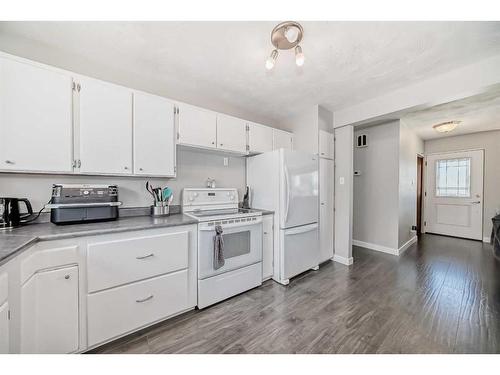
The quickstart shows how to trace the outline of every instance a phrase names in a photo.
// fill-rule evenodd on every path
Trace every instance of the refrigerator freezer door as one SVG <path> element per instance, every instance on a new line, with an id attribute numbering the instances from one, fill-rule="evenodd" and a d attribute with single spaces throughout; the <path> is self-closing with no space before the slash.
<path id="1" fill-rule="evenodd" d="M 281 196 L 280 227 L 284 229 L 318 222 L 318 217 L 319 213 L 318 206 L 319 181 L 318 164 L 318 160 L 316 156 L 302 152 L 282 150 L 281 156 L 282 160 L 281 165 Z"/>
<path id="2" fill-rule="evenodd" d="M 312 224 L 308 225 L 285 230 L 280 230 L 283 237 L 283 272 L 282 274 L 284 279 L 288 279 L 319 265 L 319 249 L 318 224 Z"/>

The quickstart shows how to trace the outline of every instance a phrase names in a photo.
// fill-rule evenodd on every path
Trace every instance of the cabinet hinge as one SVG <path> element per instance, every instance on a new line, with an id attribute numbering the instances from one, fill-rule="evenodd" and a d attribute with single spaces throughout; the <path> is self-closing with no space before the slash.
<path id="1" fill-rule="evenodd" d="M 246 124 L 246 131 L 249 131 L 250 129 L 248 124 Z"/>
<path id="2" fill-rule="evenodd" d="M 426 226 L 426 221 L 424 221 L 424 226 Z"/>
<path id="3" fill-rule="evenodd" d="M 76 84 L 73 80 L 72 85 L 72 90 L 75 91 L 76 91 Z"/>
<path id="4" fill-rule="evenodd" d="M 425 166 L 427 166 L 427 160 L 425 163 Z"/>
<path id="5" fill-rule="evenodd" d="M 181 139 L 180 138 L 180 134 L 181 133 L 177 132 L 177 140 Z"/>
<path id="6" fill-rule="evenodd" d="M 8 310 L 8 320 L 11 320 L 11 312 L 12 311 Z"/>
<path id="7" fill-rule="evenodd" d="M 246 145 L 246 151 L 249 151 L 250 150 L 250 146 L 248 145 Z"/>
<path id="8" fill-rule="evenodd" d="M 424 192 L 424 196 L 426 197 L 427 196 L 427 192 Z"/>
<path id="9" fill-rule="evenodd" d="M 177 169 L 175 165 L 174 168 L 174 173 L 176 173 Z"/>

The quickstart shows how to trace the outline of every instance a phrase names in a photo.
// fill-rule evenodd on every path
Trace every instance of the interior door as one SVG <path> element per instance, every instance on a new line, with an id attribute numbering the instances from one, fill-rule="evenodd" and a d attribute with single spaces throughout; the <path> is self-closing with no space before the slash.
<path id="1" fill-rule="evenodd" d="M 282 199 L 281 203 L 282 211 L 280 225 L 282 229 L 318 222 L 318 217 L 319 213 L 318 206 L 319 185 L 318 158 L 311 154 L 295 151 L 282 150 L 280 154 L 282 161 L 281 179 Z"/>
<path id="2" fill-rule="evenodd" d="M 320 158 L 319 164 L 320 164 L 320 216 L 320 263 L 333 258 L 334 252 L 334 164 L 333 160 Z"/>
<path id="3" fill-rule="evenodd" d="M 221 114 L 217 114 L 217 148 L 220 149 L 242 153 L 246 153 L 246 122 L 238 118 Z"/>
<path id="4" fill-rule="evenodd" d="M 87 173 L 132 174 L 132 93 L 129 89 L 92 79 L 80 80 L 81 88 L 79 95 L 79 109 L 80 113 L 79 120 L 79 147 L 81 163 L 80 171 Z"/>
<path id="5" fill-rule="evenodd" d="M 79 346 L 79 300 L 78 277 L 78 266 L 72 266 L 59 269 L 39 272 L 35 273 L 21 288 L 21 353 L 69 353 L 77 351 Z"/>
<path id="6" fill-rule="evenodd" d="M 175 176 L 175 151 L 176 153 L 175 141 L 174 104 L 166 99 L 158 96 L 144 93 L 134 93 L 134 173 L 142 175 Z"/>
<path id="7" fill-rule="evenodd" d="M 0 58 L 0 170 L 66 172 L 72 172 L 72 77 L 60 73 L 4 58 Z"/>
<path id="8" fill-rule="evenodd" d="M 426 162 L 425 231 L 426 232 L 478 240 L 482 240 L 483 206 L 483 185 L 484 155 L 483 150 L 474 150 L 470 151 L 455 152 L 427 155 Z"/>
<path id="9" fill-rule="evenodd" d="M 179 102 L 178 139 L 179 144 L 203 147 L 206 148 L 216 148 L 216 132 L 217 114 L 211 111 L 185 104 Z"/>

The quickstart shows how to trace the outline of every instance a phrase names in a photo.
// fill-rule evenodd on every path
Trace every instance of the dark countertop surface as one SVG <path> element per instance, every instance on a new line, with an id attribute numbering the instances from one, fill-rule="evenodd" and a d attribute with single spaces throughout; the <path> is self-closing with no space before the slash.
<path id="1" fill-rule="evenodd" d="M 121 218 L 113 221 L 83 224 L 63 225 L 57 225 L 50 223 L 41 223 L 28 225 L 13 229 L 0 231 L 0 265 L 4 264 L 19 252 L 27 248 L 31 245 L 39 241 L 58 240 L 79 237 L 124 232 L 147 229 L 162 228 L 183 225 L 196 224 L 197 220 L 183 214 L 173 214 L 169 216 L 161 218 L 154 218 L 150 216 L 142 216 Z"/>

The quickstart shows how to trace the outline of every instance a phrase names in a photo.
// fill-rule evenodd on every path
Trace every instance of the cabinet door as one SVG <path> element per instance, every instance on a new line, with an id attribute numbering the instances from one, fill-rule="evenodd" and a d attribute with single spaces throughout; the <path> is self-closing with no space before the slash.
<path id="1" fill-rule="evenodd" d="M 134 173 L 142 175 L 175 176 L 175 154 L 176 150 L 175 143 L 175 136 L 174 111 L 175 107 L 173 103 L 161 97 L 144 93 L 134 93 Z"/>
<path id="2" fill-rule="evenodd" d="M 80 81 L 81 87 L 79 94 L 79 148 L 81 164 L 80 172 L 89 173 L 118 174 L 132 174 L 132 92 L 128 89 L 96 80 L 85 79 Z"/>
<path id="3" fill-rule="evenodd" d="M 185 104 L 179 104 L 178 127 L 178 143 L 186 145 L 203 147 L 206 148 L 216 148 L 216 130 L 217 116 L 215 112 L 210 111 Z"/>
<path id="4" fill-rule="evenodd" d="M 4 303 L 0 305 L 0 354 L 5 354 L 9 353 L 9 306 L 8 302 L 4 302 Z"/>
<path id="5" fill-rule="evenodd" d="M 249 153 L 260 153 L 274 150 L 273 149 L 273 128 L 262 125 L 253 123 L 248 123 L 249 130 L 248 131 L 248 137 Z"/>
<path id="6" fill-rule="evenodd" d="M 319 194 L 320 200 L 320 263 L 332 258 L 333 258 L 334 248 L 334 162 L 331 160 L 320 158 L 320 171 L 320 190 Z"/>
<path id="7" fill-rule="evenodd" d="M 320 155 L 319 156 L 323 158 L 334 159 L 334 135 L 323 130 L 319 130 L 319 151 Z"/>
<path id="8" fill-rule="evenodd" d="M 273 264 L 274 248 L 274 244 L 273 237 L 274 239 L 273 222 L 273 215 L 268 215 L 263 218 L 263 261 L 262 265 L 263 269 L 263 280 L 270 279 L 273 275 Z"/>
<path id="9" fill-rule="evenodd" d="M 54 270 L 44 271 L 36 273 L 21 287 L 21 353 L 68 353 L 77 351 L 79 346 L 79 310 L 78 269 L 77 265 Z"/>
<path id="10" fill-rule="evenodd" d="M 217 114 L 217 148 L 223 150 L 231 151 L 241 153 L 246 153 L 246 122 L 238 118 L 222 114 Z"/>
<path id="11" fill-rule="evenodd" d="M 72 172 L 72 77 L 41 68 L 0 57 L 0 170 L 63 172 Z"/>
<path id="12" fill-rule="evenodd" d="M 274 150 L 276 150 L 282 148 L 290 150 L 293 148 L 293 136 L 291 133 L 275 129 L 273 129 L 273 146 Z"/>

